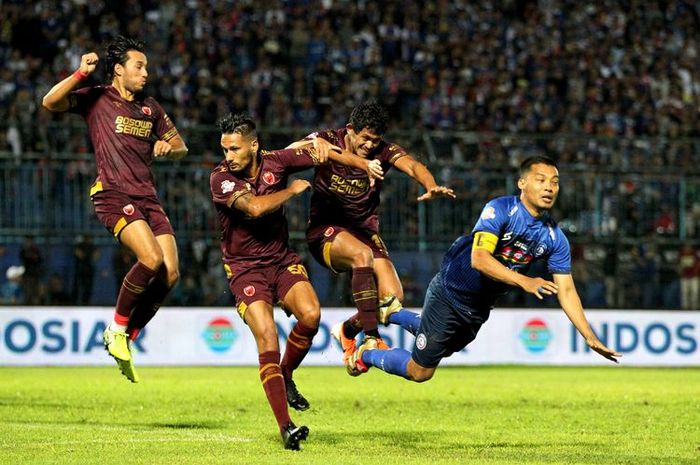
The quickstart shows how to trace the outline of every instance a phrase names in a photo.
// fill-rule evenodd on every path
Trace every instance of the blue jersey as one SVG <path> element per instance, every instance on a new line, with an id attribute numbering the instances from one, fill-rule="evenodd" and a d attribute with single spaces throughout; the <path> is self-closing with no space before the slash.
<path id="1" fill-rule="evenodd" d="M 471 267 L 471 253 L 474 234 L 478 232 L 488 232 L 499 238 L 493 255 L 495 259 L 511 270 L 524 274 L 535 260 L 546 260 L 549 272 L 555 274 L 568 274 L 571 270 L 571 258 L 568 240 L 548 213 L 534 218 L 528 211 L 517 196 L 505 196 L 494 199 L 487 203 L 470 235 L 460 237 L 453 243 L 443 259 L 441 274 L 444 288 L 456 302 L 477 311 L 473 318 L 485 321 L 497 298 L 505 294 L 510 288 L 508 284 L 490 279 Z"/>

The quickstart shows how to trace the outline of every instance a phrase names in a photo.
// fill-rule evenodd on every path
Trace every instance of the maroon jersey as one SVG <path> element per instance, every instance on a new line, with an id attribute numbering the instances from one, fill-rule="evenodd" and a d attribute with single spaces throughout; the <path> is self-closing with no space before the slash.
<path id="1" fill-rule="evenodd" d="M 314 149 L 285 149 L 274 151 L 261 151 L 259 172 L 255 178 L 245 178 L 242 173 L 229 172 L 227 161 L 223 161 L 214 169 L 210 177 L 210 186 L 213 199 L 222 226 L 221 246 L 225 264 L 231 267 L 235 264 L 258 265 L 269 265 L 274 263 L 288 251 L 288 229 L 284 206 L 260 218 L 250 218 L 243 212 L 235 208 L 235 202 L 228 208 L 227 203 L 232 196 L 236 199 L 250 192 L 257 196 L 275 193 L 285 188 L 290 174 L 309 168 L 318 164 Z"/>
<path id="2" fill-rule="evenodd" d="M 125 100 L 112 85 L 82 88 L 69 94 L 70 111 L 83 116 L 86 120 L 90 137 L 94 148 L 97 167 L 97 180 L 104 190 L 114 190 L 134 196 L 149 196 L 156 195 L 153 178 L 150 169 L 153 158 L 153 148 L 156 141 L 160 139 L 167 141 L 177 135 L 178 131 L 161 106 L 152 97 L 131 101 Z"/>
<path id="3" fill-rule="evenodd" d="M 369 178 L 364 170 L 333 163 L 316 167 L 313 183 L 314 192 L 311 199 L 310 218 L 310 227 L 321 225 L 336 225 L 378 233 L 378 221 L 377 210 L 379 205 L 382 181 L 377 179 L 373 187 L 370 187 Z M 369 158 L 379 160 L 385 175 L 397 159 L 408 154 L 401 146 L 382 140 Z M 320 137 L 346 150 L 345 142 L 346 128 L 323 131 L 306 136 L 308 141 L 315 136 Z"/>

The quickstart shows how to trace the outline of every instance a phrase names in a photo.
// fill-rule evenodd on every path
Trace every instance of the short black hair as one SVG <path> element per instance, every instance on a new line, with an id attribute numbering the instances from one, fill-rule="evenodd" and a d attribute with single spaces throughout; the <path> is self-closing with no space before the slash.
<path id="1" fill-rule="evenodd" d="M 552 159 L 546 156 L 539 155 L 537 156 L 532 156 L 525 159 L 520 165 L 520 173 L 521 177 L 526 175 L 529 171 L 532 166 L 536 164 L 544 164 L 558 169 L 556 162 Z"/>
<path id="2" fill-rule="evenodd" d="M 257 134 L 255 122 L 247 114 L 241 113 L 235 114 L 229 113 L 218 120 L 217 124 L 222 134 L 230 134 L 237 133 L 250 138 L 256 138 Z"/>
<path id="3" fill-rule="evenodd" d="M 380 136 L 386 132 L 388 125 L 388 114 L 385 108 L 375 100 L 369 100 L 356 106 L 351 113 L 349 121 L 355 132 L 359 132 L 366 128 Z"/>
<path id="4" fill-rule="evenodd" d="M 116 64 L 121 64 L 123 67 L 128 59 L 128 52 L 133 50 L 141 52 L 145 54 L 145 42 L 119 35 L 113 41 L 109 43 L 106 49 L 105 67 L 105 71 L 108 82 L 112 81 L 114 77 L 114 68 Z"/>

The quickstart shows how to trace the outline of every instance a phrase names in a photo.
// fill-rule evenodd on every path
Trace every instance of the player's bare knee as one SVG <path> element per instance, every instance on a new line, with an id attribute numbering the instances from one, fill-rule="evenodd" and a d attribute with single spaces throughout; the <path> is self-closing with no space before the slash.
<path id="1" fill-rule="evenodd" d="M 415 382 L 420 383 L 430 380 L 433 376 L 435 369 L 427 368 L 421 366 L 412 360 L 408 364 L 407 371 L 408 379 Z"/>
<path id="2" fill-rule="evenodd" d="M 278 336 L 274 328 L 270 328 L 269 330 L 265 330 L 256 337 L 258 346 L 259 346 L 261 352 L 273 350 L 276 350 L 278 346 Z"/>
<path id="3" fill-rule="evenodd" d="M 373 267 L 374 261 L 372 250 L 368 247 L 362 247 L 357 250 L 353 256 L 353 260 L 352 264 L 353 268 L 362 267 Z"/>
<path id="4" fill-rule="evenodd" d="M 144 265 L 150 269 L 154 271 L 160 269 L 164 262 L 164 258 L 162 252 L 156 249 L 152 249 L 138 257 L 138 260 Z"/>
<path id="5" fill-rule="evenodd" d="M 298 321 L 308 328 L 318 328 L 320 323 L 320 306 L 309 306 L 301 311 L 299 316 Z"/>
<path id="6" fill-rule="evenodd" d="M 418 382 L 416 383 L 421 383 L 425 382 L 429 380 L 433 377 L 433 371 L 424 371 L 422 370 L 417 373 L 414 374 L 413 381 Z"/>
<path id="7" fill-rule="evenodd" d="M 179 270 L 177 269 L 171 270 L 169 269 L 167 273 L 166 281 L 167 285 L 169 288 L 173 288 L 179 280 L 180 276 Z"/>

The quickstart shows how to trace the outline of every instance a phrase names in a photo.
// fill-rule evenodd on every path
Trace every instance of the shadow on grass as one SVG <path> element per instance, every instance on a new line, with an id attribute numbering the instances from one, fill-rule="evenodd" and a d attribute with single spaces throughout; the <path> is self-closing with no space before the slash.
<path id="1" fill-rule="evenodd" d="M 437 457 L 453 457 L 458 456 L 482 460 L 503 460 L 509 463 L 588 463 L 592 464 L 609 463 L 614 456 L 614 463 L 627 464 L 654 464 L 669 463 L 685 465 L 698 464 L 697 460 L 686 458 L 657 455 L 631 454 L 622 452 L 611 443 L 572 441 L 565 442 L 549 441 L 534 442 L 482 441 L 473 437 L 447 437 L 445 432 L 440 431 L 422 432 L 408 432 L 362 430 L 361 432 L 346 433 L 336 433 L 320 431 L 313 434 L 312 441 L 342 447 L 348 443 L 362 444 L 379 443 L 385 448 L 387 456 L 402 457 L 424 457 L 432 454 Z"/>

